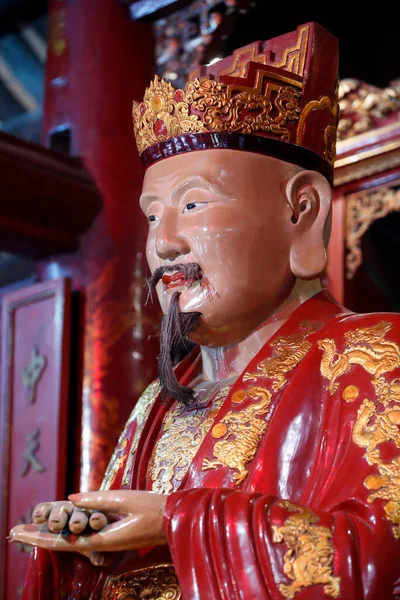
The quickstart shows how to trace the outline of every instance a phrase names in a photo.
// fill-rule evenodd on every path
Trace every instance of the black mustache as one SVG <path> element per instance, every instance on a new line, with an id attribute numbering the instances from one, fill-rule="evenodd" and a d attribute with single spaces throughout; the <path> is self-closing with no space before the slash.
<path id="1" fill-rule="evenodd" d="M 201 272 L 201 268 L 199 264 L 195 263 L 180 263 L 173 265 L 165 265 L 157 268 L 154 272 L 151 277 L 147 279 L 148 295 L 149 298 L 152 298 L 152 294 L 157 284 L 161 279 L 164 274 L 169 272 L 178 271 L 184 274 L 185 279 L 196 279 L 200 280 L 202 276 Z"/>

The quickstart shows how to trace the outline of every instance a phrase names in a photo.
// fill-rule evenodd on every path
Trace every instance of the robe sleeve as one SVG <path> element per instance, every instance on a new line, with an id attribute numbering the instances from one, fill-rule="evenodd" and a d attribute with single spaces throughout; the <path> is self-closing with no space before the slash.
<path id="1" fill-rule="evenodd" d="M 389 522 L 376 514 L 375 507 L 352 500 L 327 512 L 300 506 L 270 496 L 231 489 L 193 489 L 172 493 L 167 502 L 165 514 L 165 527 L 175 567 L 184 598 L 192 600 L 236 600 L 293 598 L 298 596 L 298 600 L 333 598 L 363 600 L 392 599 L 394 583 L 400 571 L 399 541 L 394 538 Z"/>
<path id="2" fill-rule="evenodd" d="M 266 437 L 260 445 L 244 489 L 218 487 L 216 476 L 211 485 L 173 492 L 167 500 L 164 524 L 174 564 L 185 600 L 235 600 L 295 598 L 301 600 L 336 598 L 352 600 L 393 600 L 395 585 L 400 573 L 400 407 L 400 321 L 397 315 L 351 315 L 324 332 L 324 338 L 314 345 L 294 375 L 269 424 Z M 221 481 L 229 466 L 227 462 L 221 472 Z"/>
<path id="3" fill-rule="evenodd" d="M 106 580 L 112 569 L 114 562 L 104 567 L 95 567 L 91 565 L 88 559 L 74 552 L 55 552 L 34 547 L 31 553 L 23 593 L 22 600 L 59 600 L 63 599 L 74 600 L 92 600 L 100 598 Z M 113 554 L 113 560 L 117 561 L 119 554 Z"/>
<path id="4" fill-rule="evenodd" d="M 60 580 L 59 562 L 52 552 L 34 546 L 30 555 L 23 593 L 22 600 L 58 600 L 60 590 L 59 586 Z M 67 569 L 67 564 L 64 565 Z"/>

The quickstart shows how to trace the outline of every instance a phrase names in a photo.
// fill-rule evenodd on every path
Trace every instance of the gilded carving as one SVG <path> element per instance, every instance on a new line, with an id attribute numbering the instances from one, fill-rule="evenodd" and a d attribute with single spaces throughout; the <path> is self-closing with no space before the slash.
<path id="1" fill-rule="evenodd" d="M 252 386 L 247 393 L 250 399 L 259 401 L 251 404 L 241 410 L 230 411 L 223 417 L 218 425 L 224 426 L 221 438 L 213 447 L 213 459 L 204 458 L 202 467 L 203 471 L 223 466 L 235 471 L 233 478 L 236 485 L 241 484 L 248 474 L 246 466 L 255 456 L 260 441 L 267 427 L 266 416 L 269 413 L 272 393 L 267 388 Z"/>
<path id="2" fill-rule="evenodd" d="M 327 95 L 318 100 L 310 101 L 302 110 L 299 119 L 296 141 L 297 145 L 302 145 L 305 128 L 304 125 L 310 113 L 316 110 L 320 110 L 327 109 L 334 118 L 337 118 L 338 114 L 338 103 L 331 100 Z M 336 155 L 336 128 L 332 125 L 328 125 L 324 132 L 325 150 L 325 158 L 332 166 Z"/>
<path id="3" fill-rule="evenodd" d="M 100 489 L 105 490 L 109 489 L 120 468 L 126 464 L 122 484 L 125 486 L 130 484 L 130 471 L 143 426 L 158 395 L 160 390 L 160 385 L 158 380 L 149 385 L 140 397 L 131 414 L 120 437 L 107 469 L 102 483 Z M 128 427 L 136 420 L 136 428 L 128 456 L 124 450 L 128 444 L 127 433 Z"/>
<path id="4" fill-rule="evenodd" d="M 396 448 L 400 448 L 400 379 L 387 380 L 385 375 L 400 366 L 400 345 L 384 338 L 392 327 L 391 323 L 383 321 L 371 327 L 361 328 L 345 333 L 345 350 L 341 353 L 337 352 L 334 340 L 321 340 L 317 343 L 324 352 L 321 363 L 321 374 L 329 380 L 329 390 L 332 395 L 339 388 L 338 377 L 351 371 L 352 365 L 357 364 L 373 376 L 372 380 L 377 400 L 384 408 L 380 412 L 375 401 L 365 398 L 357 412 L 357 418 L 353 427 L 352 440 L 358 446 L 365 449 L 364 456 L 368 464 L 377 468 L 378 473 L 372 473 L 365 478 L 363 486 L 371 492 L 367 499 L 370 504 L 377 499 L 387 500 L 384 506 L 385 515 L 392 523 L 393 535 L 400 540 L 400 455 L 388 460 L 382 458 L 380 445 L 386 443 L 392 443 Z M 342 395 L 345 401 L 350 402 L 355 401 L 358 396 L 358 388 L 352 385 L 346 387 Z M 352 393 L 344 393 L 350 389 Z"/>
<path id="5" fill-rule="evenodd" d="M 353 385 L 349 385 L 343 390 L 342 394 L 342 398 L 347 402 L 351 402 L 355 400 L 358 397 L 359 393 L 359 389 L 357 386 Z"/>
<path id="6" fill-rule="evenodd" d="M 281 59 L 271 63 L 270 66 L 287 70 L 302 77 L 304 75 L 304 71 L 307 47 L 309 36 L 309 27 L 305 26 L 298 29 L 298 37 L 296 43 L 292 46 L 283 50 Z M 246 69 L 250 61 L 266 65 L 269 57 L 265 54 L 258 54 L 258 47 L 259 43 L 256 42 L 243 48 L 236 50 L 233 55 L 233 65 L 221 71 L 221 75 L 228 75 L 234 77 L 246 77 Z"/>
<path id="7" fill-rule="evenodd" d="M 384 507 L 386 516 L 393 524 L 393 533 L 396 538 L 400 538 L 400 455 L 386 462 L 381 455 L 380 444 L 392 441 L 400 449 L 400 407 L 388 407 L 382 412 L 378 412 L 377 406 L 372 401 L 365 399 L 358 411 L 357 420 L 353 429 L 353 441 L 360 447 L 366 448 L 364 456 L 369 464 L 377 467 L 379 474 L 371 474 L 364 481 L 364 486 L 371 492 L 368 498 L 369 504 L 377 499 L 388 500 Z"/>
<path id="8" fill-rule="evenodd" d="M 385 339 L 385 335 L 392 327 L 392 323 L 382 321 L 373 326 L 355 329 L 344 334 L 345 347 L 342 353 L 337 351 L 335 340 L 326 338 L 317 341 L 318 347 L 323 350 L 323 354 L 320 366 L 322 376 L 329 380 L 328 388 L 331 395 L 335 393 L 339 386 L 337 379 L 349 371 L 354 363 L 362 366 L 366 371 L 374 376 L 373 382 L 378 382 L 383 374 L 391 371 L 400 366 L 400 355 L 398 345 L 394 342 Z"/>
<path id="9" fill-rule="evenodd" d="M 216 395 L 210 408 L 188 411 L 177 403 L 169 410 L 164 419 L 162 429 L 162 434 L 155 447 L 148 469 L 148 475 L 153 481 L 152 490 L 159 493 L 168 494 L 177 488 L 186 474 L 193 459 L 210 428 L 220 408 L 228 394 L 230 386 L 221 389 Z"/>
<path id="10" fill-rule="evenodd" d="M 172 565 L 160 565 L 155 567 L 150 567 L 126 573 L 119 576 L 110 578 L 106 584 L 102 596 L 102 600 L 113 598 L 116 600 L 137 600 L 141 599 L 152 600 L 180 600 L 182 596 L 176 574 Z"/>
<path id="11" fill-rule="evenodd" d="M 264 92 L 250 88 L 227 85 L 213 80 L 203 80 L 195 79 L 187 83 L 185 89 L 176 89 L 170 84 L 156 76 L 147 89 L 142 103 L 133 105 L 133 118 L 135 135 L 139 154 L 152 145 L 182 134 L 208 131 L 213 132 L 240 132 L 246 134 L 259 131 L 275 133 L 281 140 L 290 141 L 290 133 L 286 126 L 287 122 L 298 119 L 300 111 L 298 102 L 302 92 L 290 86 L 280 86 L 268 83 Z M 276 92 L 275 99 L 271 99 L 271 92 Z M 196 114 L 189 114 L 193 108 Z"/>
<path id="12" fill-rule="evenodd" d="M 393 189 L 389 188 L 365 193 L 361 193 L 349 195 L 346 199 L 347 225 L 346 240 L 346 244 L 349 251 L 346 258 L 346 277 L 351 280 L 362 262 L 361 239 L 364 234 L 374 221 L 384 217 L 394 211 L 400 211 L 400 190 Z"/>
<path id="13" fill-rule="evenodd" d="M 272 387 L 275 391 L 280 390 L 287 382 L 286 375 L 296 367 L 303 359 L 311 348 L 313 344 L 306 338 L 322 326 L 318 323 L 313 323 L 307 322 L 302 324 L 306 331 L 286 336 L 279 336 L 270 344 L 273 348 L 272 356 L 262 361 L 257 367 L 257 373 L 245 373 L 243 380 L 246 381 L 256 380 L 260 378 L 270 378 L 274 380 Z"/>
<path id="14" fill-rule="evenodd" d="M 284 501 L 280 504 L 292 513 L 285 521 L 283 526 L 272 525 L 273 533 L 273 541 L 277 543 L 285 543 L 288 549 L 284 556 L 283 572 L 293 583 L 279 585 L 279 590 L 285 598 L 291 599 L 305 588 L 316 585 L 323 584 L 325 595 L 335 598 L 339 598 L 340 588 L 340 578 L 334 576 L 333 571 L 334 549 L 331 531 L 326 527 L 317 524 L 318 518 L 313 511 L 307 508 L 298 507 L 288 502 Z"/>
<path id="15" fill-rule="evenodd" d="M 379 122 L 386 116 L 392 113 L 400 110 L 400 92 L 399 85 L 395 83 L 390 87 L 384 89 L 380 89 L 374 86 L 355 79 L 348 78 L 341 81 L 339 85 L 339 100 L 341 117 L 339 122 L 338 131 L 338 139 L 341 140 L 366 132 L 379 126 Z"/>

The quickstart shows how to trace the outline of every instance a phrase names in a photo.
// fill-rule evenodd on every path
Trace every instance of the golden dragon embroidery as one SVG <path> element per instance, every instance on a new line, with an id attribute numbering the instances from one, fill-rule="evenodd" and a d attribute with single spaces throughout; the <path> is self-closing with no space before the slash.
<path id="1" fill-rule="evenodd" d="M 400 455 L 389 461 L 384 461 L 381 456 L 379 445 L 385 442 L 391 441 L 400 449 L 400 433 L 399 429 L 400 419 L 400 409 L 395 407 L 386 408 L 383 412 L 379 413 L 376 406 L 372 401 L 365 399 L 357 412 L 357 420 L 354 426 L 352 438 L 357 445 L 366 449 L 365 456 L 368 464 L 377 466 L 379 474 L 370 474 L 364 481 L 364 485 L 371 493 L 368 498 L 369 503 L 379 498 L 389 501 L 384 506 L 386 516 L 393 524 L 393 532 L 396 538 L 400 538 Z"/>
<path id="2" fill-rule="evenodd" d="M 338 379 L 344 374 L 349 372 L 354 364 L 359 365 L 372 375 L 372 383 L 374 387 L 377 401 L 384 407 L 384 411 L 379 411 L 376 403 L 366 397 L 358 410 L 352 434 L 353 442 L 365 450 L 364 456 L 369 465 L 377 467 L 378 473 L 369 474 L 364 481 L 364 486 L 371 492 L 368 498 L 370 503 L 377 499 L 388 500 L 384 506 L 385 515 L 393 523 L 393 533 L 396 538 L 400 538 L 400 456 L 396 456 L 391 460 L 384 460 L 381 455 L 380 444 L 391 442 L 396 448 L 400 448 L 400 378 L 387 381 L 385 374 L 391 372 L 400 366 L 400 349 L 398 344 L 384 338 L 394 325 L 384 320 L 373 326 L 360 328 L 344 333 L 345 349 L 338 353 L 334 339 L 326 339 L 318 341 L 318 346 L 324 351 L 321 363 L 321 374 L 329 381 L 328 390 L 333 395 L 339 388 Z M 344 400 L 352 402 L 358 397 L 358 392 L 348 396 L 343 393 Z M 358 387 L 351 385 L 345 389 L 352 388 L 358 391 Z"/>
<path id="3" fill-rule="evenodd" d="M 213 427 L 212 436 L 219 438 L 225 438 L 215 443 L 213 451 L 214 460 L 205 458 L 202 467 L 203 471 L 215 468 L 219 466 L 224 466 L 236 471 L 233 476 L 234 481 L 238 485 L 244 480 L 248 473 L 246 466 L 248 462 L 254 458 L 260 441 L 267 427 L 265 416 L 269 411 L 271 400 L 271 392 L 262 387 L 253 386 L 242 397 L 242 403 L 247 395 L 252 399 L 260 399 L 260 401 L 252 404 L 239 411 L 231 411 L 225 415 L 218 424 Z"/>
<path id="4" fill-rule="evenodd" d="M 311 334 L 321 328 L 321 323 L 302 322 L 302 326 L 306 331 L 286 336 L 279 336 L 270 344 L 273 348 L 272 356 L 260 362 L 257 367 L 258 373 L 246 373 L 243 378 L 244 381 L 256 380 L 260 378 L 270 378 L 274 380 L 272 386 L 273 390 L 278 391 L 287 383 L 286 375 L 296 367 L 303 359 L 311 348 L 313 344 L 306 338 Z"/>
<path id="5" fill-rule="evenodd" d="M 334 547 L 332 541 L 332 533 L 327 527 L 316 525 L 318 518 L 310 509 L 298 507 L 284 500 L 281 505 L 294 513 L 287 518 L 283 526 L 272 526 L 273 534 L 273 541 L 277 543 L 286 543 L 288 549 L 284 556 L 284 563 L 283 570 L 285 574 L 293 583 L 279 585 L 279 590 L 285 598 L 291 599 L 304 588 L 320 584 L 324 585 L 324 590 L 327 595 L 333 598 L 338 598 L 340 591 L 340 578 L 333 575 Z"/>
<path id="6" fill-rule="evenodd" d="M 153 481 L 152 490 L 158 493 L 169 494 L 177 488 L 188 470 L 193 459 L 210 428 L 219 410 L 230 390 L 230 386 L 226 386 L 217 392 L 210 408 L 189 412 L 181 405 L 176 405 L 166 414 L 163 424 L 163 433 L 156 445 L 148 469 L 148 475 Z"/>
<path id="7" fill-rule="evenodd" d="M 324 352 L 321 362 L 321 373 L 329 382 L 328 388 L 330 393 L 334 394 L 339 386 L 337 379 L 349 371 L 354 363 L 362 366 L 366 371 L 374 376 L 374 381 L 378 381 L 383 374 L 391 371 L 400 366 L 400 359 L 399 348 L 396 343 L 385 339 L 385 335 L 392 327 L 391 323 L 383 321 L 374 326 L 361 328 L 344 333 L 345 347 L 342 353 L 337 351 L 335 340 L 331 339 L 318 340 L 317 344 Z"/>

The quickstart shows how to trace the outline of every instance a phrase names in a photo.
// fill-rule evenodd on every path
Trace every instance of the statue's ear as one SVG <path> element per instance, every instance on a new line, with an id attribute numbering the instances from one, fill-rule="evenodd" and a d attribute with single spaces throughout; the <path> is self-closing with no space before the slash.
<path id="1" fill-rule="evenodd" d="M 290 257 L 290 267 L 295 277 L 307 280 L 318 278 L 324 271 L 327 261 L 326 249 L 327 237 L 327 231 L 330 226 L 332 192 L 331 187 L 327 180 L 318 172 L 305 170 L 298 173 L 289 180 L 286 185 L 286 194 L 287 200 L 293 212 L 292 218 L 293 228 L 292 243 Z"/>

